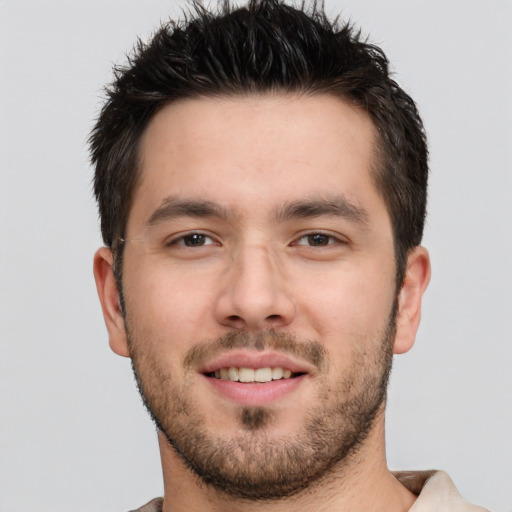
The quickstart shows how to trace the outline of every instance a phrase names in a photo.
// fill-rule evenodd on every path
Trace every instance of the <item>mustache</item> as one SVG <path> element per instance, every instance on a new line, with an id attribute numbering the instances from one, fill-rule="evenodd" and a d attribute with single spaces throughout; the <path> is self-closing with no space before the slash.
<path id="1" fill-rule="evenodd" d="M 301 339 L 294 335 L 273 330 L 253 333 L 242 331 L 231 332 L 212 341 L 196 345 L 187 351 L 183 359 L 183 365 L 185 369 L 190 370 L 205 363 L 226 351 L 236 349 L 253 349 L 258 351 L 271 350 L 304 359 L 313 365 L 320 371 L 324 370 L 326 359 L 326 350 L 318 341 Z"/>

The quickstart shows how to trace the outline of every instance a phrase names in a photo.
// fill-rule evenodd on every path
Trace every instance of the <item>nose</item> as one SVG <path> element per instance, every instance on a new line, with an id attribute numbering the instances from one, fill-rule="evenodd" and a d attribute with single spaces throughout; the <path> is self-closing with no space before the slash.
<path id="1" fill-rule="evenodd" d="M 215 306 L 215 314 L 218 322 L 223 325 L 235 329 L 243 329 L 253 331 L 264 330 L 283 327 L 291 323 L 295 315 L 296 306 L 289 293 L 289 285 L 283 274 L 282 267 L 277 257 L 264 247 L 252 248 L 248 247 L 238 252 L 220 285 L 219 292 Z"/>

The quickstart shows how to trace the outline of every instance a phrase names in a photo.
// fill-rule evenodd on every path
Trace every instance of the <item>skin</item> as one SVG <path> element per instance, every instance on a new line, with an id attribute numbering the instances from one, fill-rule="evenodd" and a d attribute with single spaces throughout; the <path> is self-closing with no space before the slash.
<path id="1" fill-rule="evenodd" d="M 142 358 L 141 366 L 155 364 L 173 376 L 173 386 L 186 391 L 186 399 L 208 432 L 222 439 L 252 435 L 240 423 L 240 405 L 213 388 L 196 365 L 186 370 L 182 361 L 191 348 L 233 332 L 261 333 L 269 329 L 319 343 L 325 352 L 325 365 L 320 372 L 296 356 L 309 373 L 293 390 L 266 405 L 272 413 L 272 421 L 263 430 L 272 439 L 295 438 L 305 422 L 306 416 L 341 378 L 349 373 L 359 353 L 375 361 L 396 299 L 398 307 L 393 352 L 402 354 L 412 347 L 420 320 L 421 300 L 431 275 L 427 250 L 419 246 L 410 252 L 403 286 L 396 297 L 394 251 L 390 217 L 371 176 L 375 129 L 367 114 L 344 101 L 327 95 L 311 96 L 274 95 L 220 99 L 204 98 L 182 101 L 166 106 L 152 120 L 143 137 L 140 150 L 141 172 L 127 226 L 127 238 L 134 241 L 125 247 L 123 274 L 126 316 L 120 310 L 118 292 L 112 270 L 112 253 L 103 247 L 95 255 L 94 272 L 112 349 L 121 356 Z M 416 498 L 393 477 L 386 466 L 384 439 L 384 416 L 382 407 L 367 438 L 354 454 L 309 489 L 286 500 L 253 503 L 235 499 L 202 484 L 184 464 L 160 433 L 160 442 L 165 488 L 164 510 L 260 510 L 297 510 L 406 511 Z M 177 234 L 204 233 L 209 237 L 205 246 L 187 247 L 180 241 L 164 254 L 150 250 L 148 222 L 157 210 L 170 201 L 209 201 L 222 208 L 225 218 L 181 216 L 165 223 Z M 323 214 L 304 218 L 279 216 L 284 204 L 303 202 L 335 202 L 341 199 L 359 214 Z M 318 232 L 330 236 L 328 245 L 315 246 L 307 236 Z M 256 351 L 245 349 L 251 358 Z M 147 243 L 137 242 L 144 235 Z"/>

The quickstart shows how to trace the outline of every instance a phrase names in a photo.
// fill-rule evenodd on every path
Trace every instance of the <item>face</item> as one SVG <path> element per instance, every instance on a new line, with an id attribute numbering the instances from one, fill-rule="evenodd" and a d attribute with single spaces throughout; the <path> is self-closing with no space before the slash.
<path id="1" fill-rule="evenodd" d="M 175 451 L 204 481 L 229 494 L 250 499 L 274 498 L 293 494 L 340 465 L 348 464 L 355 449 L 364 443 L 382 409 L 395 332 L 396 295 L 393 240 L 389 215 L 371 177 L 375 130 L 367 115 L 344 101 L 328 96 L 303 97 L 277 95 L 245 98 L 186 100 L 167 106 L 150 122 L 141 144 L 141 173 L 128 222 L 123 268 L 123 286 L 126 308 L 123 325 L 110 340 L 116 352 L 130 354 L 143 397 L 158 425 Z"/>

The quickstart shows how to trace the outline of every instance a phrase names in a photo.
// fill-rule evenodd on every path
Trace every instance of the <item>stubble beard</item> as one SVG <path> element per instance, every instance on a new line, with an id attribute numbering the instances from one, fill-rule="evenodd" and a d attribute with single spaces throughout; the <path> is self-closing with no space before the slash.
<path id="1" fill-rule="evenodd" d="M 144 351 L 144 339 L 130 330 L 129 336 L 134 374 L 144 403 L 157 427 L 184 463 L 206 484 L 234 498 L 249 500 L 276 500 L 297 494 L 348 465 L 371 431 L 377 416 L 383 409 L 392 362 L 396 315 L 393 310 L 386 328 L 374 345 L 370 354 L 364 348 L 354 354 L 350 370 L 332 385 L 322 376 L 317 377 L 318 396 L 315 406 L 306 411 L 304 419 L 295 436 L 280 437 L 272 433 L 272 424 L 276 419 L 274 410 L 264 407 L 241 407 L 238 414 L 239 433 L 227 439 L 217 435 L 206 428 L 205 417 L 194 403 L 193 392 L 187 384 L 178 385 L 165 367 Z M 322 354 L 323 349 L 317 342 L 298 340 L 285 334 L 269 331 L 253 336 L 243 333 L 236 333 L 212 342 L 211 346 L 231 346 L 274 349 L 288 351 L 295 346 L 295 352 Z M 321 360 L 314 363 L 321 367 Z"/>

